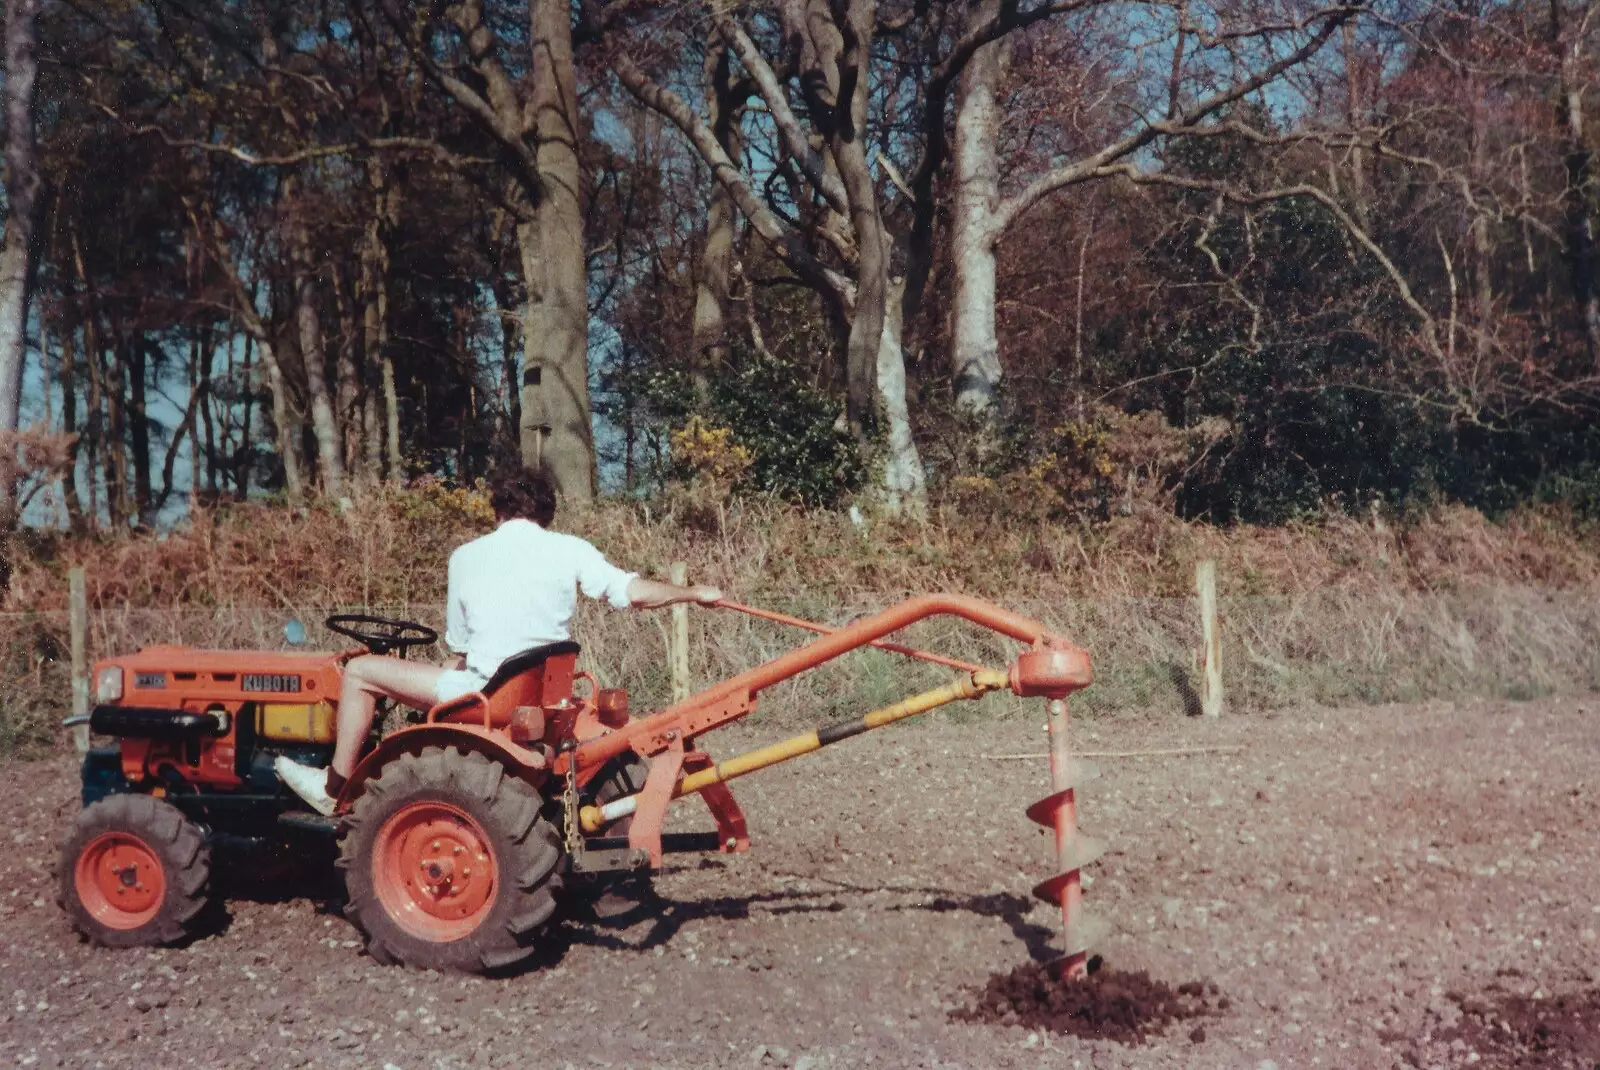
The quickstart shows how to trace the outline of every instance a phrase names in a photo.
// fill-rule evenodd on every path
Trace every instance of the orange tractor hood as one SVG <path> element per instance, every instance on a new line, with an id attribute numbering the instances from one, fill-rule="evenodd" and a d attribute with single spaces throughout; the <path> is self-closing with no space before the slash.
<path id="1" fill-rule="evenodd" d="M 100 660 L 96 665 L 96 689 L 107 670 L 121 669 L 121 704 L 158 707 L 208 701 L 261 700 L 279 702 L 314 702 L 337 699 L 345 653 L 228 651 L 163 645 L 144 648 L 134 654 Z"/>

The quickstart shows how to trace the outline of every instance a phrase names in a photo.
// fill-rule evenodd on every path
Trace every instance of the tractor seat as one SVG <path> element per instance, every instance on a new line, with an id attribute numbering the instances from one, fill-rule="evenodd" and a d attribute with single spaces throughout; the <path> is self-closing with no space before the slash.
<path id="1" fill-rule="evenodd" d="M 563 641 L 528 649 L 505 660 L 480 690 L 436 706 L 429 714 L 429 720 L 451 722 L 479 722 L 498 727 L 508 723 L 517 707 L 554 705 L 570 696 L 577 656 L 581 649 L 577 642 Z M 489 709 L 485 711 L 480 696 L 488 700 Z"/>
<path id="2" fill-rule="evenodd" d="M 569 640 L 531 648 L 514 655 L 502 663 L 481 690 L 485 696 L 491 697 L 510 680 L 543 664 L 550 658 L 571 654 L 574 658 L 582 651 L 579 644 Z"/>

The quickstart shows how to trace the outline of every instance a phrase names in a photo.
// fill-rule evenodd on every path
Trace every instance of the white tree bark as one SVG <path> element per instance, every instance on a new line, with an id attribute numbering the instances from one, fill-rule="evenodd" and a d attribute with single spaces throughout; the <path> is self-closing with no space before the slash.
<path id="1" fill-rule="evenodd" d="M 996 209 L 999 199 L 998 141 L 1000 121 L 998 96 L 1004 44 L 994 41 L 977 49 L 963 72 L 958 96 L 953 157 L 955 180 L 952 249 L 955 285 L 951 359 L 952 382 L 958 408 L 980 414 L 990 408 L 1002 376 L 997 329 Z M 974 18 L 981 24 L 998 14 L 1001 0 L 982 0 L 974 9 Z"/>
<path id="2" fill-rule="evenodd" d="M 7 131 L 4 151 L 8 213 L 0 256 L 0 432 L 13 432 L 18 428 L 25 361 L 26 331 L 38 253 L 37 232 L 39 197 L 42 184 L 39 172 L 34 113 L 35 84 L 38 71 L 36 21 L 40 0 L 5 0 L 5 71 L 4 108 Z M 7 526 L 15 521 L 15 488 L 8 477 L 0 481 L 0 522 Z"/>
<path id="3" fill-rule="evenodd" d="M 893 515 L 923 516 L 927 508 L 925 475 L 912 431 L 906 394 L 907 378 L 903 353 L 901 307 L 906 283 L 903 275 L 890 278 L 884 326 L 877 361 L 877 386 L 884 406 L 886 453 L 882 476 L 882 491 L 885 508 Z"/>

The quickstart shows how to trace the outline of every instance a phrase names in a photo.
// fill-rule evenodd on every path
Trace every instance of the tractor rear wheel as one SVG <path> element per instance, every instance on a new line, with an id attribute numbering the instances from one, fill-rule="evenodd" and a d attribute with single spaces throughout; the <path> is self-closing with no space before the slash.
<path id="1" fill-rule="evenodd" d="M 537 940 L 556 909 L 561 851 L 557 830 L 539 815 L 544 801 L 530 784 L 505 776 L 501 766 L 480 753 L 430 747 L 418 754 L 399 756 L 365 785 L 348 818 L 338 864 L 346 870 L 347 916 L 366 934 L 369 954 L 380 962 L 463 972 L 499 971 L 524 963 L 536 950 Z"/>
<path id="2" fill-rule="evenodd" d="M 153 946 L 173 943 L 193 934 L 200 926 L 209 900 L 210 852 L 202 831 L 171 804 L 147 795 L 118 793 L 93 804 L 78 814 L 72 833 L 63 847 L 58 872 L 58 900 L 76 930 L 96 944 L 113 947 Z"/>

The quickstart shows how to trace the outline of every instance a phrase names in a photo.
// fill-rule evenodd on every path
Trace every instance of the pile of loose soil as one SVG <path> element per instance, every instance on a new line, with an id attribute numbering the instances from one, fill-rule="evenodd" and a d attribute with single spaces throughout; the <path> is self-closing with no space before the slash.
<path id="1" fill-rule="evenodd" d="M 1504 1068 L 1575 1068 L 1585 1070 L 1600 1066 L 1600 989 L 1533 998 L 1529 995 L 1491 992 L 1488 999 L 1458 998 L 1462 1016 L 1459 1022 L 1435 1038 L 1440 1042 L 1459 1051 L 1461 1045 L 1480 1056 L 1477 1064 L 1489 1070 Z"/>
<path id="2" fill-rule="evenodd" d="M 1063 979 L 1053 964 L 1029 963 L 991 977 L 974 1006 L 951 1013 L 956 1020 L 1022 1026 L 1082 1037 L 1105 1039 L 1124 1044 L 1136 1044 L 1178 1022 L 1202 1018 L 1227 1008 L 1229 1000 L 1217 997 L 1217 986 L 1194 981 L 1179 985 L 1176 989 L 1140 970 L 1121 972 L 1103 966 L 1085 978 Z M 1203 1025 L 1190 1031 L 1190 1039 L 1197 1043 L 1206 1039 Z"/>

